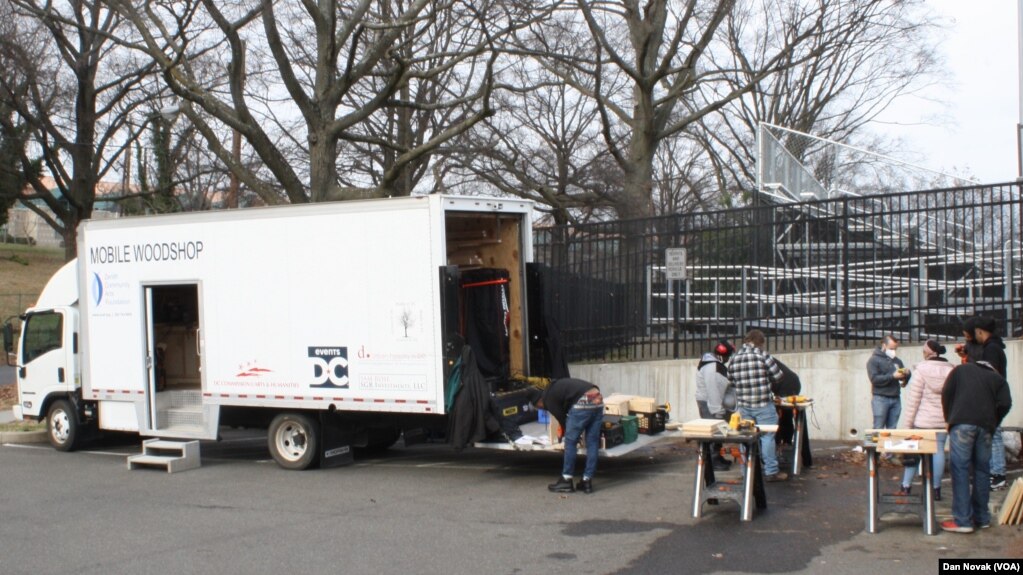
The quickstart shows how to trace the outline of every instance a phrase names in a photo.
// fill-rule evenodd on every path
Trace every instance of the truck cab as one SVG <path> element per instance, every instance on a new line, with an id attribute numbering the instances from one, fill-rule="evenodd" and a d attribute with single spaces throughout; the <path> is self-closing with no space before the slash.
<path id="1" fill-rule="evenodd" d="M 80 438 L 79 427 L 87 415 L 80 411 L 80 363 L 78 351 L 79 317 L 76 280 L 77 263 L 72 261 L 60 269 L 47 284 L 35 305 L 22 316 L 22 329 L 16 352 L 17 366 L 18 403 L 13 409 L 16 419 L 48 420 L 48 435 L 53 446 L 61 450 L 72 450 Z"/>

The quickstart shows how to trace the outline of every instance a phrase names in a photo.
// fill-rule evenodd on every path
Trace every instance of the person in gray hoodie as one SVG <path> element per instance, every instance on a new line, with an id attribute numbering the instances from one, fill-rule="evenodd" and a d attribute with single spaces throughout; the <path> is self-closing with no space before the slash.
<path id="1" fill-rule="evenodd" d="M 896 357 L 896 351 L 899 345 L 898 341 L 891 335 L 887 335 L 881 341 L 879 346 L 874 350 L 867 363 L 868 376 L 872 387 L 872 400 L 873 422 L 874 429 L 896 429 L 901 412 L 900 391 L 908 380 L 909 374 L 901 360 Z"/>
<path id="2" fill-rule="evenodd" d="M 726 340 L 720 340 L 712 351 L 703 354 L 698 366 L 695 397 L 701 418 L 727 420 L 736 407 L 736 396 L 734 387 L 729 379 L 726 363 L 735 350 L 733 345 Z M 714 470 L 723 471 L 730 468 L 730 462 L 720 454 L 722 444 L 713 444 L 711 460 Z"/>

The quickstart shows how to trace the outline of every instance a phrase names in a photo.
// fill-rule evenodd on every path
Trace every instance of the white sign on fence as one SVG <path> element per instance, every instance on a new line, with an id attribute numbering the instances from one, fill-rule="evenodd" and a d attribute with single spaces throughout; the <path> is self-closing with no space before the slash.
<path id="1" fill-rule="evenodd" d="M 686 252 L 686 248 L 665 248 L 665 255 L 666 277 L 669 280 L 683 280 L 687 279 L 686 264 L 687 257 Z"/>

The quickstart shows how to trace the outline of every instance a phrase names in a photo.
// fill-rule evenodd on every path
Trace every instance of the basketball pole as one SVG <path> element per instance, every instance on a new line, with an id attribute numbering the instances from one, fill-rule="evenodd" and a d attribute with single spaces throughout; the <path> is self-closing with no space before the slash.
<path id="1" fill-rule="evenodd" d="M 1018 20 L 1018 48 L 1019 86 L 1018 90 L 1019 106 L 1019 117 L 1017 125 L 1017 140 L 1018 180 L 1023 180 L 1023 0 L 1018 0 L 1017 12 Z"/>

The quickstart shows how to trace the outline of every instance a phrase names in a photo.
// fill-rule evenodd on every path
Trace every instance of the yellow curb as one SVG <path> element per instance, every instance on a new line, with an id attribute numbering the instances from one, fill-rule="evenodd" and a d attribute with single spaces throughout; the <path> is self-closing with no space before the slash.
<path id="1" fill-rule="evenodd" d="M 13 444 L 29 444 L 44 443 L 48 442 L 47 431 L 45 430 L 21 432 L 14 431 L 8 432 L 0 432 L 0 444 L 8 443 Z"/>

